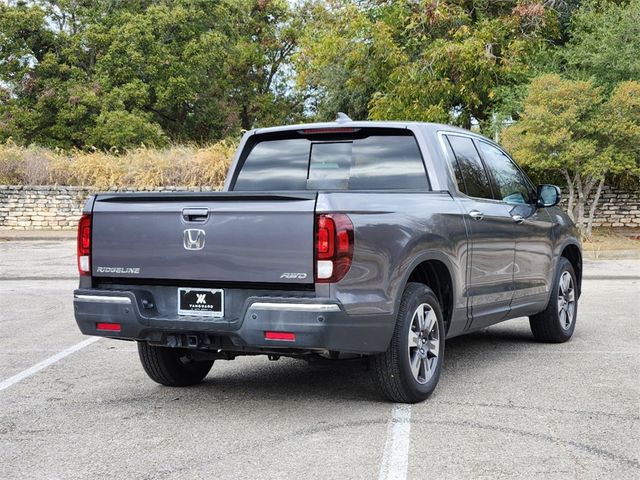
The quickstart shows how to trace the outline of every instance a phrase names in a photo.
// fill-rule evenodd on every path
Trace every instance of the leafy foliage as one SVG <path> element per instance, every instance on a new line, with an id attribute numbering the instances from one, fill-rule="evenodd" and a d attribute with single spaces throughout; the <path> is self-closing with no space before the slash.
<path id="1" fill-rule="evenodd" d="M 283 86 L 287 83 L 286 64 L 296 44 L 298 29 L 286 0 L 226 0 L 204 1 L 175 0 L 118 2 L 106 1 L 88 2 L 43 0 L 10 6 L 0 4 L 0 140 L 11 138 L 25 144 L 34 143 L 55 147 L 119 147 L 143 144 L 162 146 L 170 140 L 206 142 L 237 133 L 240 129 L 291 120 L 301 113 L 301 102 Z"/>
<path id="2" fill-rule="evenodd" d="M 573 14 L 570 31 L 571 39 L 558 54 L 563 62 L 561 68 L 567 76 L 584 79 L 589 77 L 596 83 L 603 86 L 610 91 L 620 82 L 640 79 L 640 8 L 640 0 L 632 0 L 628 2 L 598 1 L 588 0 Z"/>
<path id="3" fill-rule="evenodd" d="M 545 39 L 554 38 L 558 33 L 557 13 L 538 3 L 438 1 L 365 2 L 363 7 L 344 0 L 310 4 L 313 21 L 301 41 L 301 52 L 296 59 L 302 85 L 320 93 L 321 103 L 316 109 L 319 116 L 325 118 L 337 109 L 343 109 L 357 118 L 422 120 L 454 123 L 469 127 L 473 119 L 486 123 L 504 88 L 526 82 L 531 71 L 530 62 L 545 47 Z"/>
<path id="4" fill-rule="evenodd" d="M 535 171 L 558 172 L 565 178 L 569 189 L 569 213 L 589 237 L 594 211 L 605 179 L 622 175 L 639 175 L 640 168 L 640 83 L 634 82 L 621 83 L 608 97 L 602 87 L 595 86 L 592 81 L 566 80 L 555 73 L 536 78 L 532 83 L 524 103 L 520 121 L 503 131 L 503 142 L 511 151 L 520 164 Z M 595 190 L 595 194 L 589 203 L 589 198 Z"/>

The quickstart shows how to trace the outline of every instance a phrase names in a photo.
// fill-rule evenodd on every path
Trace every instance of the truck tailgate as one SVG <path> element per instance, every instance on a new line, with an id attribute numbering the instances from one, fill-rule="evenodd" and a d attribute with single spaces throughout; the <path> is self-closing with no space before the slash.
<path id="1" fill-rule="evenodd" d="M 127 193 L 98 195 L 94 203 L 92 225 L 92 275 L 96 277 L 122 277 L 151 279 L 267 283 L 314 283 L 313 259 L 315 192 L 273 194 L 232 192 L 186 193 Z"/>

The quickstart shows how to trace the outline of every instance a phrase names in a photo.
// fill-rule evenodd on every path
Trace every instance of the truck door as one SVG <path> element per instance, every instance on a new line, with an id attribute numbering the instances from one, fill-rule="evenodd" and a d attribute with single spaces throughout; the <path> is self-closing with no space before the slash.
<path id="1" fill-rule="evenodd" d="M 501 321 L 508 315 L 513 292 L 513 278 L 515 249 L 514 222 L 507 207 L 503 202 L 495 200 L 489 176 L 471 137 L 461 134 L 448 133 L 445 137 L 456 162 L 455 166 L 458 188 L 463 195 L 458 195 L 457 199 L 465 212 L 469 239 L 470 260 L 467 275 L 467 290 L 469 317 L 467 328 L 480 328 Z"/>
<path id="2" fill-rule="evenodd" d="M 493 179 L 494 191 L 497 195 L 497 199 L 502 201 L 508 208 L 513 221 L 516 240 L 516 249 L 514 265 L 514 292 L 511 308 L 523 314 L 538 311 L 545 307 L 552 281 L 552 223 L 547 211 L 536 207 L 536 193 L 532 184 L 521 170 L 502 150 L 487 142 L 480 140 L 476 144 Z"/>

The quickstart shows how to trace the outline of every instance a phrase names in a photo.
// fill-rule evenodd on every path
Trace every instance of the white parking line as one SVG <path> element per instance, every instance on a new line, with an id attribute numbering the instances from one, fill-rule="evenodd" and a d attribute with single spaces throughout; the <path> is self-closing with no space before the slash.
<path id="1" fill-rule="evenodd" d="M 396 404 L 393 408 L 388 432 L 383 454 L 383 458 L 379 475 L 379 480 L 405 480 L 407 475 L 408 460 L 410 441 L 410 435 L 411 405 L 405 404 Z"/>
<path id="2" fill-rule="evenodd" d="M 66 357 L 77 351 L 78 351 L 92 344 L 101 339 L 101 337 L 91 337 L 56 354 L 19 373 L 0 382 L 0 391 L 1 391 L 23 380 Z"/>

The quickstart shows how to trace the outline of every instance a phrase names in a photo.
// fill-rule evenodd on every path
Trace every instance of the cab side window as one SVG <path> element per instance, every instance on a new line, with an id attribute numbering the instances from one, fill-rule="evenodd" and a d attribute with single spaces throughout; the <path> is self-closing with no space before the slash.
<path id="1" fill-rule="evenodd" d="M 454 177 L 459 191 L 466 194 L 467 191 L 459 164 L 452 149 L 449 141 L 445 136 L 443 139 L 443 143 L 444 147 L 447 152 L 447 158 L 452 169 L 454 173 Z"/>
<path id="2" fill-rule="evenodd" d="M 478 141 L 477 144 L 487 167 L 492 174 L 497 190 L 497 195 L 498 199 L 510 204 L 527 204 L 532 203 L 534 196 L 532 188 L 522 172 L 507 155 L 497 148 L 483 141 Z"/>
<path id="3" fill-rule="evenodd" d="M 493 195 L 488 175 L 472 139 L 468 137 L 453 135 L 445 135 L 454 153 L 461 175 L 462 183 L 458 180 L 460 191 L 471 197 L 493 199 Z"/>

